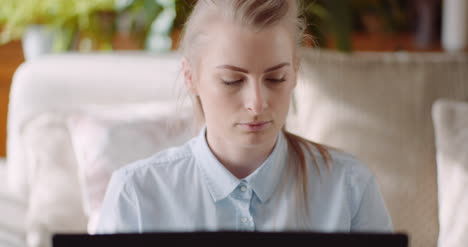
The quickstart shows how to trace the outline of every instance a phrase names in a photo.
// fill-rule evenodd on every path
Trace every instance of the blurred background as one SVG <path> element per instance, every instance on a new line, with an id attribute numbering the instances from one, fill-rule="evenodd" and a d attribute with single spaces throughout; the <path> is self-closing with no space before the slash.
<path id="1" fill-rule="evenodd" d="M 34 59 L 44 54 L 73 51 L 78 52 L 128 50 L 146 50 L 150 52 L 164 52 L 177 49 L 180 31 L 188 15 L 195 0 L 0 0 L 0 157 L 5 157 L 6 119 L 10 86 L 14 72 L 20 64 L 27 60 Z M 331 49 L 346 52 L 366 51 L 383 52 L 393 51 L 422 52 L 466 52 L 468 25 L 468 1 L 464 0 L 304 0 L 305 17 L 309 25 L 307 32 L 313 35 L 314 40 L 306 42 L 306 46 L 315 46 L 321 49 Z"/>

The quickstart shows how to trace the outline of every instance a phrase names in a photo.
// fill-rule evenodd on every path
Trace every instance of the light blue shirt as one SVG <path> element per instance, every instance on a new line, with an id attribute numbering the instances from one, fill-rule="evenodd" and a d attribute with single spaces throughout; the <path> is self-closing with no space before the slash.
<path id="1" fill-rule="evenodd" d="M 283 133 L 279 133 L 274 149 L 261 166 L 244 179 L 238 179 L 227 170 L 216 158 L 211 151 L 205 137 L 206 127 L 198 135 L 183 145 L 160 152 L 147 159 L 135 162 L 114 172 L 108 187 L 98 220 L 97 233 L 111 233 L 173 231 L 212 231 L 223 230 L 246 231 L 299 231 L 350 232 L 355 231 L 378 232 L 392 232 L 392 224 L 374 176 L 366 166 L 349 154 L 329 149 L 333 161 L 329 171 L 315 149 L 320 175 L 311 158 L 307 157 L 308 192 L 307 213 L 303 204 L 296 197 L 296 180 L 293 173 L 288 173 L 286 167 L 294 165 L 289 158 L 287 142 Z"/>

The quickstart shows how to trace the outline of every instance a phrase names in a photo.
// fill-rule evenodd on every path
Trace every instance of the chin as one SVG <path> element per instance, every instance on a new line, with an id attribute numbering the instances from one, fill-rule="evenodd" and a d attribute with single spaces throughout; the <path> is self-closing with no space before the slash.
<path id="1" fill-rule="evenodd" d="M 270 128 L 262 131 L 256 132 L 243 132 L 240 136 L 239 141 L 243 146 L 252 147 L 256 147 L 268 144 L 275 141 L 277 136 L 278 132 L 279 131 L 272 127 Z"/>

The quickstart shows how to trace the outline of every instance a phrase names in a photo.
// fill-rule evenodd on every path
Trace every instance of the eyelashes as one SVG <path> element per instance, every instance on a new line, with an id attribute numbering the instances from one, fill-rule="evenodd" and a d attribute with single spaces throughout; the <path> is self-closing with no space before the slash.
<path id="1" fill-rule="evenodd" d="M 221 84 L 222 83 L 226 85 L 232 85 L 241 83 L 243 80 L 241 79 L 239 80 L 233 81 L 229 81 L 221 80 Z"/>
<path id="2" fill-rule="evenodd" d="M 222 83 L 226 85 L 233 85 L 241 83 L 245 80 L 241 79 L 239 80 L 233 81 L 229 81 L 221 80 L 221 84 Z M 269 79 L 265 79 L 269 82 L 274 83 L 281 83 L 287 80 L 286 79 L 285 77 L 280 79 L 275 79 L 271 78 Z"/>
<path id="3" fill-rule="evenodd" d="M 268 79 L 266 80 L 274 83 L 280 83 L 286 81 L 286 78 L 283 78 L 279 79 Z"/>

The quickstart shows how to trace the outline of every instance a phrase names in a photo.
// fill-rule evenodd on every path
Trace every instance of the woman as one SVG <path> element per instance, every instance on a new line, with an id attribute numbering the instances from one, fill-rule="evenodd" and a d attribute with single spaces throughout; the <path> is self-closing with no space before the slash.
<path id="1" fill-rule="evenodd" d="M 149 158 L 127 166 L 114 173 L 104 200 L 97 233 L 130 232 L 236 230 L 285 231 L 303 230 L 310 231 L 392 231 L 392 225 L 374 177 L 366 167 L 350 155 L 306 140 L 287 132 L 284 127 L 300 62 L 298 51 L 304 35 L 304 26 L 298 17 L 299 4 L 293 0 L 199 0 L 196 5 L 186 25 L 182 43 L 184 58 L 182 62 L 185 84 L 193 96 L 193 102 L 204 125 L 199 135 L 182 146 L 163 151 Z"/>

